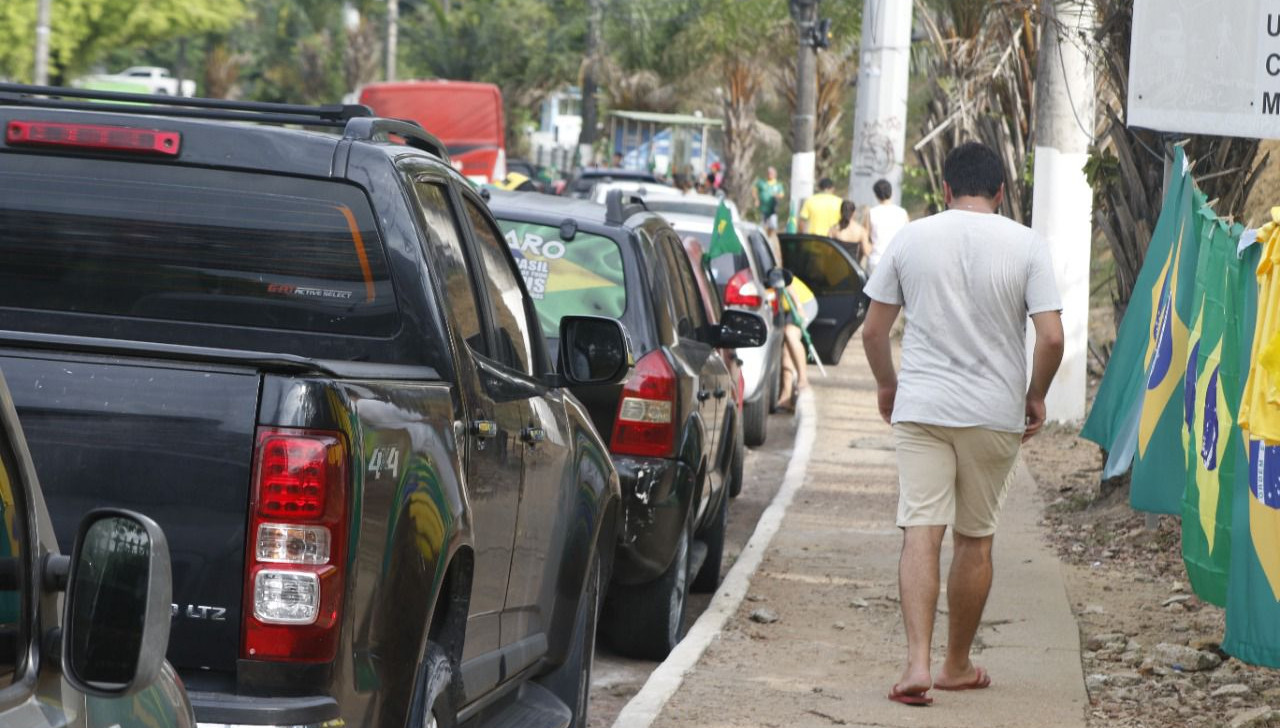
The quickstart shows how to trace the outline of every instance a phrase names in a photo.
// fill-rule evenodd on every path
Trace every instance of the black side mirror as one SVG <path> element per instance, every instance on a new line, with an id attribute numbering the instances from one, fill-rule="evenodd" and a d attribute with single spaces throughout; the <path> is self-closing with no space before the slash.
<path id="1" fill-rule="evenodd" d="M 794 277 L 791 271 L 778 267 L 770 269 L 766 275 L 766 283 L 768 288 L 782 288 L 790 285 Z"/>
<path id="2" fill-rule="evenodd" d="M 630 342 L 624 327 L 615 319 L 593 316 L 563 316 L 560 325 L 559 350 L 560 374 L 565 383 L 571 386 L 612 384 L 620 381 L 627 376 L 634 363 Z"/>
<path id="3" fill-rule="evenodd" d="M 761 346 L 766 342 L 768 333 L 766 322 L 758 313 L 737 309 L 726 309 L 722 313 L 716 345 L 725 348 L 749 348 Z"/>
<path id="4" fill-rule="evenodd" d="M 168 644 L 171 618 L 171 577 L 168 547 L 162 530 L 154 521 L 138 513 L 113 509 L 101 509 L 90 512 L 80 525 L 70 565 L 63 623 L 62 658 L 64 677 L 73 687 L 86 693 L 106 697 L 128 695 L 150 686 L 161 672 Z"/>

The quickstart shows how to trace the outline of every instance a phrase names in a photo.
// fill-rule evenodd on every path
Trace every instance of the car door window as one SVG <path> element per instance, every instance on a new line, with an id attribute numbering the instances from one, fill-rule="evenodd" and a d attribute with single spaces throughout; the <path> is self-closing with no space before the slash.
<path id="1" fill-rule="evenodd" d="M 704 309 L 698 297 L 698 285 L 688 257 L 674 236 L 663 236 L 663 241 L 673 268 L 673 279 L 685 298 L 688 320 L 693 336 L 706 331 L 707 321 Z"/>
<path id="2" fill-rule="evenodd" d="M 477 304 L 458 230 L 449 206 L 447 192 L 443 184 L 418 179 L 413 186 L 426 223 L 426 229 L 432 245 L 439 252 L 443 265 L 444 298 L 447 302 L 462 337 L 474 352 L 484 355 L 488 354 Z"/>
<path id="3" fill-rule="evenodd" d="M 828 295 L 844 293 L 858 293 L 861 287 L 859 278 L 843 252 L 835 243 L 815 238 L 802 238 L 791 242 L 785 254 L 787 266 L 809 286 L 816 295 Z"/>
<path id="4" fill-rule="evenodd" d="M 673 308 L 675 323 L 678 336 L 685 338 L 695 338 L 696 328 L 691 313 L 692 304 L 685 278 L 681 275 L 679 261 L 665 236 L 659 236 L 655 248 L 660 260 L 666 282 L 670 290 L 670 298 Z"/>
<path id="5" fill-rule="evenodd" d="M 26 552 L 28 534 L 25 516 L 26 503 L 20 491 L 21 484 L 13 454 L 6 445 L 0 442 L 0 688 L 15 682 L 28 635 L 23 614 L 23 587 L 28 581 Z"/>
<path id="6" fill-rule="evenodd" d="M 482 279 L 488 293 L 497 334 L 499 351 L 493 352 L 493 358 L 523 374 L 531 375 L 533 354 L 532 329 L 526 304 L 526 296 L 502 235 L 479 205 L 468 197 L 464 201 L 478 248 Z"/>

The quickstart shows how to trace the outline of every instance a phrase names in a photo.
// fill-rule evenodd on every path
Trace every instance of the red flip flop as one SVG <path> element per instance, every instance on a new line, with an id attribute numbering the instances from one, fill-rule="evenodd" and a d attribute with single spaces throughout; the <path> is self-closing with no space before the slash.
<path id="1" fill-rule="evenodd" d="M 939 690 L 950 691 L 956 691 L 988 688 L 991 684 L 991 679 L 989 674 L 984 668 L 975 666 L 975 674 L 973 679 L 967 682 L 949 686 L 939 684 L 935 683 L 934 687 Z"/>
<path id="2" fill-rule="evenodd" d="M 888 699 L 905 705 L 921 707 L 931 705 L 934 700 L 927 696 L 927 690 L 917 693 L 910 693 L 900 690 L 898 685 L 894 684 L 888 696 Z"/>

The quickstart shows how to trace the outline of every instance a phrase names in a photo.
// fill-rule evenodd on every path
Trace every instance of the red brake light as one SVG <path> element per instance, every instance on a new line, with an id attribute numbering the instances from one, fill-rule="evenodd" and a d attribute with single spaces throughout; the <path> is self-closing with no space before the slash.
<path id="1" fill-rule="evenodd" d="M 611 451 L 618 454 L 652 457 L 669 457 L 674 453 L 675 437 L 676 379 L 674 371 L 661 350 L 655 350 L 639 359 L 631 376 L 623 387 L 611 440 Z"/>
<path id="2" fill-rule="evenodd" d="M 757 308 L 762 305 L 763 299 L 758 286 L 752 277 L 750 269 L 742 269 L 733 276 L 726 286 L 724 305 L 733 305 L 751 308 Z"/>
<path id="3" fill-rule="evenodd" d="M 104 125 L 15 120 L 9 122 L 5 138 L 9 145 L 60 147 L 129 152 L 139 154 L 176 156 L 180 150 L 181 136 L 179 132 Z"/>
<path id="4" fill-rule="evenodd" d="M 247 659 L 313 662 L 332 661 L 337 649 L 347 546 L 348 453 L 343 435 L 337 432 L 261 427 L 257 435 L 251 509 L 247 539 L 247 560 L 241 657 Z"/>

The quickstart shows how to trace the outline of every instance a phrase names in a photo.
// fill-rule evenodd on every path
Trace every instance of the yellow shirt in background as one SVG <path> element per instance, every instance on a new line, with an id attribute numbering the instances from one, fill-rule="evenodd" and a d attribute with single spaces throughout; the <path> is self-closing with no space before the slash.
<path id="1" fill-rule="evenodd" d="M 806 199 L 801 209 L 799 217 L 805 222 L 805 229 L 808 233 L 827 237 L 831 228 L 839 223 L 842 199 L 834 194 L 826 192 L 820 192 Z"/>

